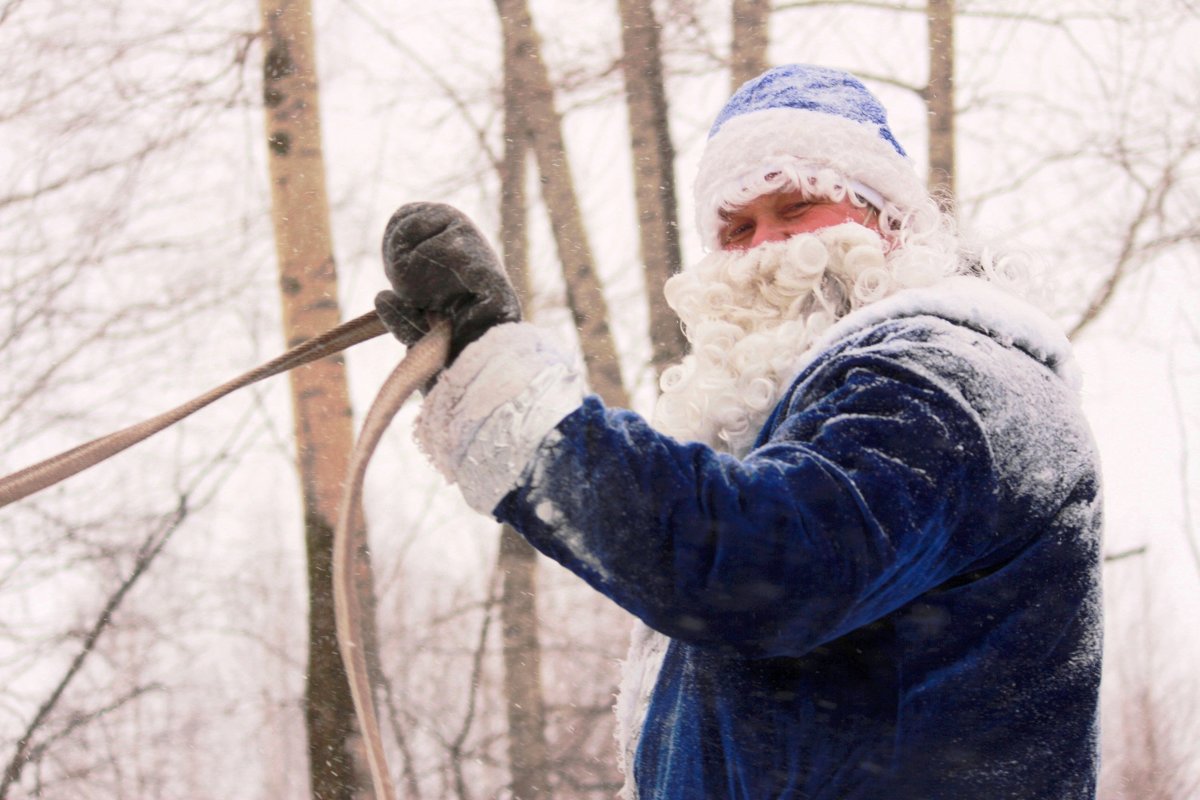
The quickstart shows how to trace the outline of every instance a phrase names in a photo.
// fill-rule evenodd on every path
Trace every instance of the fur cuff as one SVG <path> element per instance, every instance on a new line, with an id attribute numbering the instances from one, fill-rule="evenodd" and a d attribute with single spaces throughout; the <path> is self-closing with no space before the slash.
<path id="1" fill-rule="evenodd" d="M 528 323 L 512 323 L 494 327 L 476 342 L 469 345 L 430 391 L 417 418 L 415 436 L 419 446 L 451 484 L 458 483 L 469 506 L 488 515 L 513 487 L 544 437 L 583 401 L 584 383 L 573 359 L 555 347 L 549 333 Z"/>

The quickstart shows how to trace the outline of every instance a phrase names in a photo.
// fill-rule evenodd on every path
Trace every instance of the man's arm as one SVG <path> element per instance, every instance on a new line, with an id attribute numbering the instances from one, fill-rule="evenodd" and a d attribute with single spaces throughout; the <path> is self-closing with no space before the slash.
<path id="1" fill-rule="evenodd" d="M 488 464 L 488 446 L 458 457 L 470 476 L 457 475 L 470 499 L 481 473 L 509 473 L 474 503 L 516 527 L 536 546 L 656 629 L 683 640 L 733 648 L 755 656 L 797 655 L 873 620 L 978 563 L 994 546 L 995 485 L 989 449 L 974 414 L 953 387 L 904 357 L 905 350 L 931 345 L 897 338 L 881 346 L 846 347 L 806 371 L 786 401 L 766 443 L 741 461 L 696 443 L 684 444 L 658 433 L 634 413 L 606 409 L 597 398 L 555 404 L 555 380 L 516 378 L 511 366 L 497 370 L 514 386 L 552 386 L 550 391 L 484 415 L 509 437 L 521 424 L 513 408 L 556 407 L 556 411 L 529 431 L 537 440 L 513 466 L 502 451 Z M 470 395 L 497 397 L 487 378 L 460 383 L 452 403 L 430 399 L 433 405 L 458 409 L 472 405 Z M 486 339 L 463 360 L 494 366 Z M 477 427 L 466 435 L 468 448 L 479 440 Z"/>

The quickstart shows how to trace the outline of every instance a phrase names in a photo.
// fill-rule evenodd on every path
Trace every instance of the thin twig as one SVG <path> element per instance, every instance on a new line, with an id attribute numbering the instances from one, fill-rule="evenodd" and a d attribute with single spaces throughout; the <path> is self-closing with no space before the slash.
<path id="1" fill-rule="evenodd" d="M 84 665 L 100 637 L 111 624 L 115 613 L 129 592 L 146 572 L 172 535 L 188 516 L 187 496 L 183 496 L 162 528 L 146 537 L 130 574 L 110 597 L 85 638 L 78 653 L 47 699 L 43 702 L 19 739 L 0 783 L 0 800 L 7 798 L 10 787 L 20 779 L 24 767 L 29 764 L 33 738 L 47 718 L 56 707 L 68 687 Z"/>
<path id="2" fill-rule="evenodd" d="M 1179 447 L 1179 467 L 1181 483 L 1181 500 L 1183 519 L 1182 530 L 1199 576 L 1200 574 L 1200 546 L 1197 542 L 1194 527 L 1194 521 L 1191 508 L 1191 490 L 1194 484 L 1191 476 L 1190 457 L 1188 445 L 1188 432 L 1185 417 L 1185 409 L 1176 369 L 1176 355 L 1173 349 L 1168 354 L 1168 367 L 1167 371 L 1175 417 Z M 1185 320 L 1184 324 L 1190 324 Z"/>
<path id="3" fill-rule="evenodd" d="M 104 605 L 67 670 L 38 710 L 18 741 L 0 784 L 0 800 L 6 800 L 10 787 L 19 780 L 26 765 L 39 759 L 49 744 L 112 708 L 107 708 L 71 722 L 66 729 L 36 745 L 32 744 L 34 737 L 60 702 L 67 689 L 84 666 L 101 636 L 113 623 L 114 616 L 128 594 L 146 573 L 173 535 L 182 525 L 193 507 L 203 507 L 215 494 L 218 488 L 231 473 L 233 465 L 228 456 L 252 415 L 248 412 L 235 426 L 226 443 L 207 464 L 191 478 L 188 486 L 179 490 L 177 506 L 168 516 L 160 528 L 146 537 L 139 548 L 132 570 Z M 204 480 L 220 466 L 226 469 L 225 475 L 216 479 L 197 503 L 189 501 L 197 496 Z M 121 705 L 135 698 L 136 693 L 116 704 Z"/>
<path id="4" fill-rule="evenodd" d="M 1147 544 L 1137 547 L 1104 556 L 1104 562 L 1109 563 L 1145 554 L 1148 549 Z"/>
<path id="5" fill-rule="evenodd" d="M 500 572 L 498 567 L 493 573 L 476 648 L 474 652 L 468 700 L 468 707 L 458 734 L 449 744 L 449 748 L 457 795 L 462 800 L 469 800 L 465 779 L 462 773 L 461 757 L 463 748 L 474 720 L 487 640 L 495 605 L 499 594 Z"/>

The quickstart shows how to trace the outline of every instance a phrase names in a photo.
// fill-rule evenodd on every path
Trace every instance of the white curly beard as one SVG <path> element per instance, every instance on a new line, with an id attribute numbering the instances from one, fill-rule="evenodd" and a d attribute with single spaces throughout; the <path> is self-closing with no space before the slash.
<path id="1" fill-rule="evenodd" d="M 693 351 L 680 362 L 664 371 L 653 421 L 655 428 L 683 441 L 699 441 L 741 457 L 747 453 L 764 422 L 796 373 L 802 357 L 816 339 L 838 319 L 853 310 L 915 283 L 910 278 L 901 282 L 886 260 L 884 241 L 876 232 L 853 222 L 740 251 L 717 251 L 704 258 L 698 265 L 671 278 L 664 289 L 667 302 L 680 317 Z"/>

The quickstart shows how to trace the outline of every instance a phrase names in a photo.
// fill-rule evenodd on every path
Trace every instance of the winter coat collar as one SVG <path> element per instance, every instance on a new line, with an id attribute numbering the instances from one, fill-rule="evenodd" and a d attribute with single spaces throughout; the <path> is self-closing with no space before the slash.
<path id="1" fill-rule="evenodd" d="M 905 290 L 857 310 L 837 322 L 815 342 L 801 366 L 801 371 L 819 355 L 842 340 L 864 329 L 887 321 L 918 316 L 934 316 L 977 331 L 1023 351 L 1056 373 L 1065 382 L 1077 392 L 1081 384 L 1081 376 L 1069 342 L 1061 327 L 1033 305 L 988 281 L 976 277 L 954 276 L 927 288 Z"/>

